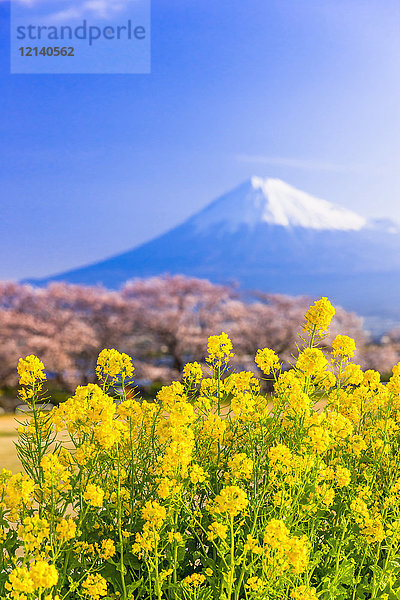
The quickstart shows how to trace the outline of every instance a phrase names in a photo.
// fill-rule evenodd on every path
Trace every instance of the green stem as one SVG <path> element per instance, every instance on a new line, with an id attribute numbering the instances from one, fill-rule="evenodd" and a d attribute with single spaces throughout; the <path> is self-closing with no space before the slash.
<path id="1" fill-rule="evenodd" d="M 125 580 L 124 552 L 124 544 L 122 532 L 122 517 L 121 494 L 121 488 L 120 465 L 120 460 L 119 447 L 117 444 L 117 461 L 118 469 L 117 492 L 118 518 L 118 531 L 120 546 L 120 564 L 121 580 L 123 592 L 123 600 L 127 600 L 127 594 Z"/>
<path id="2" fill-rule="evenodd" d="M 231 600 L 232 594 L 232 590 L 234 581 L 235 561 L 234 550 L 235 552 L 234 536 L 233 517 L 234 516 L 230 515 L 230 534 L 231 538 L 230 551 L 230 568 L 228 578 L 228 587 L 227 600 Z"/>

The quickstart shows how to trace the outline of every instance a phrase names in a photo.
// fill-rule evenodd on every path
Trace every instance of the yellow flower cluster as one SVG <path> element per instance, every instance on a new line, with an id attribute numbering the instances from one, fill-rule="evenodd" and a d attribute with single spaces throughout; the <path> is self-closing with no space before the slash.
<path id="1" fill-rule="evenodd" d="M 3 499 L 0 505 L 1 506 L 10 511 L 10 520 L 16 520 L 20 511 L 24 508 L 30 508 L 33 503 L 33 495 L 35 487 L 34 481 L 26 475 L 19 473 L 9 476 L 6 471 L 2 485 L 0 486 L 4 489 L 0 495 Z"/>
<path id="2" fill-rule="evenodd" d="M 323 297 L 315 302 L 308 310 L 305 315 L 305 323 L 303 327 L 305 331 L 311 332 L 319 330 L 324 333 L 328 328 L 335 313 L 335 309 L 327 298 Z"/>
<path id="3" fill-rule="evenodd" d="M 270 449 L 268 453 L 268 457 L 271 468 L 285 472 L 288 472 L 293 463 L 293 456 L 291 451 L 288 447 L 283 444 L 278 444 Z"/>
<path id="4" fill-rule="evenodd" d="M 194 574 L 188 576 L 183 580 L 184 584 L 185 584 L 190 587 L 195 588 L 200 586 L 205 582 L 206 578 L 203 574 L 199 573 L 192 573 Z"/>
<path id="5" fill-rule="evenodd" d="M 201 380 L 203 376 L 201 365 L 197 361 L 192 363 L 187 363 L 183 370 L 183 376 L 184 380 L 190 384 L 194 385 L 198 384 Z"/>
<path id="6" fill-rule="evenodd" d="M 43 543 L 45 539 L 49 538 L 49 522 L 45 519 L 40 519 L 38 515 L 34 515 L 33 517 L 25 517 L 18 529 L 18 537 L 22 540 L 27 551 L 34 551 L 39 549 Z"/>
<path id="7" fill-rule="evenodd" d="M 327 365 L 327 361 L 324 354 L 320 349 L 316 348 L 305 348 L 299 355 L 296 363 L 296 367 L 302 371 L 308 376 L 314 376 L 320 373 L 326 369 Z"/>
<path id="8" fill-rule="evenodd" d="M 40 359 L 33 355 L 29 355 L 24 359 L 20 358 L 18 364 L 17 370 L 20 378 L 19 381 L 20 385 L 32 387 L 46 380 L 46 376 L 44 372 L 44 364 Z"/>
<path id="9" fill-rule="evenodd" d="M 227 537 L 227 527 L 221 523 L 215 521 L 208 527 L 207 538 L 209 541 L 213 541 L 218 538 L 222 539 L 220 540 L 225 540 Z"/>
<path id="10" fill-rule="evenodd" d="M 115 383 L 118 379 L 119 375 L 122 379 L 131 378 L 133 375 L 134 367 L 132 363 L 132 359 L 125 353 L 121 353 L 114 349 L 105 349 L 100 352 L 97 362 L 96 375 L 100 381 L 106 381 L 110 378 L 110 383 Z"/>
<path id="11" fill-rule="evenodd" d="M 280 368 L 279 358 L 274 351 L 268 348 L 264 348 L 257 351 L 255 358 L 255 362 L 257 365 L 265 375 L 269 375 L 271 372 L 276 370 Z"/>
<path id="12" fill-rule="evenodd" d="M 202 467 L 196 464 L 192 464 L 190 468 L 190 474 L 189 474 L 191 482 L 194 484 L 202 483 L 206 480 L 207 476 L 207 474 Z"/>
<path id="13" fill-rule="evenodd" d="M 103 392 L 101 388 L 95 384 L 89 384 L 86 386 L 78 386 L 74 396 L 58 407 L 53 409 L 51 415 L 52 422 L 58 431 L 66 428 L 69 433 L 80 438 L 93 431 L 94 435 L 94 439 L 101 448 L 108 450 L 121 438 L 121 424 L 115 421 L 116 406 L 113 398 Z"/>
<path id="14" fill-rule="evenodd" d="M 75 537 L 76 533 L 76 526 L 75 522 L 71 519 L 62 519 L 57 523 L 56 530 L 57 539 L 63 542 L 69 541 Z"/>
<path id="15" fill-rule="evenodd" d="M 15 568 L 10 574 L 8 580 L 5 586 L 10 594 L 10 597 L 16 600 L 26 600 L 27 595 L 53 588 L 58 583 L 58 574 L 54 565 L 42 560 L 36 560 L 28 566 Z"/>
<path id="16" fill-rule="evenodd" d="M 104 490 L 99 487 L 98 485 L 89 483 L 91 484 L 87 484 L 86 488 L 83 495 L 84 500 L 92 507 L 101 507 L 103 504 L 104 494 Z"/>
<path id="17" fill-rule="evenodd" d="M 214 502 L 211 508 L 211 512 L 215 514 L 227 514 L 231 517 L 235 517 L 247 507 L 248 503 L 248 499 L 245 490 L 235 485 L 231 486 L 228 486 L 222 489 L 220 493 L 215 497 Z"/>
<path id="18" fill-rule="evenodd" d="M 305 387 L 305 377 L 303 373 L 294 369 L 279 374 L 275 389 L 276 394 L 273 399 L 274 403 L 275 404 L 287 409 L 292 414 L 297 414 L 308 413 L 310 409 L 311 400 L 308 394 L 304 391 Z"/>
<path id="19" fill-rule="evenodd" d="M 206 361 L 215 368 L 219 368 L 225 366 L 226 364 L 233 355 L 232 351 L 233 347 L 232 343 L 230 339 L 226 333 L 222 332 L 221 335 L 211 336 L 208 340 L 207 354 Z"/>
<path id="20" fill-rule="evenodd" d="M 231 401 L 231 409 L 235 416 L 245 421 L 254 419 L 256 408 L 256 403 L 253 394 L 246 392 L 234 396 Z"/>
<path id="21" fill-rule="evenodd" d="M 203 434 L 208 437 L 212 440 L 222 442 L 226 429 L 226 421 L 222 419 L 219 415 L 214 414 L 210 414 L 204 422 L 203 427 Z"/>
<path id="22" fill-rule="evenodd" d="M 385 539 L 385 533 L 381 517 L 379 514 L 371 515 L 366 503 L 360 496 L 352 501 L 351 508 L 354 514 L 354 518 L 357 524 L 360 526 L 361 532 L 369 544 L 380 543 Z"/>
<path id="23" fill-rule="evenodd" d="M 354 339 L 350 338 L 349 336 L 343 335 L 337 335 L 332 343 L 333 355 L 336 357 L 345 357 L 349 358 L 353 357 L 356 349 L 355 343 Z"/>
<path id="24" fill-rule="evenodd" d="M 290 567 L 294 573 L 299 574 L 305 571 L 308 564 L 310 549 L 310 544 L 306 536 L 296 537 L 290 537 L 289 531 L 282 520 L 272 519 L 266 526 L 264 534 L 264 546 L 266 546 L 270 556 L 270 560 L 276 561 L 278 568 L 285 568 Z"/>
<path id="25" fill-rule="evenodd" d="M 194 445 L 194 433 L 191 426 L 195 418 L 193 405 L 188 402 L 184 388 L 181 383 L 175 382 L 170 386 L 164 386 L 160 391 L 157 396 L 161 403 L 165 414 L 157 427 L 160 437 L 167 439 L 168 443 L 164 455 L 158 457 L 159 467 L 157 473 L 171 480 L 185 479 L 188 473 L 188 466 L 192 458 L 192 453 Z M 174 486 L 171 483 L 171 491 Z M 164 491 L 167 489 L 164 484 Z"/>
<path id="26" fill-rule="evenodd" d="M 163 527 L 167 514 L 165 507 L 161 506 L 157 501 L 147 501 L 142 510 L 142 516 L 145 522 L 141 533 L 136 533 L 135 542 L 132 547 L 133 553 L 142 556 L 146 552 L 151 552 L 155 545 L 159 539 L 159 530 Z"/>
<path id="27" fill-rule="evenodd" d="M 95 543 L 94 546 L 94 550 L 98 557 L 103 560 L 107 560 L 115 555 L 116 551 L 115 544 L 113 540 L 106 538 L 101 541 L 101 544 Z"/>
<path id="28" fill-rule="evenodd" d="M 246 584 L 246 588 L 251 591 L 260 593 L 265 589 L 266 585 L 264 581 L 258 577 L 254 576 L 256 577 L 251 577 L 247 580 Z"/>
<path id="29" fill-rule="evenodd" d="M 60 459 L 60 455 L 54 453 L 50 454 L 46 454 L 41 461 L 41 466 L 43 473 L 43 481 L 42 490 L 46 498 L 54 494 L 58 494 L 71 489 L 70 483 L 70 479 L 72 475 L 68 468 L 63 463 Z"/>
<path id="30" fill-rule="evenodd" d="M 157 529 L 161 528 L 165 520 L 166 516 L 166 509 L 157 502 L 155 501 L 148 501 L 142 510 L 142 515 L 144 520 L 152 527 Z"/>
<path id="31" fill-rule="evenodd" d="M 274 389 L 267 395 L 252 371 L 232 373 L 228 367 L 233 345 L 225 333 L 209 338 L 207 366 L 191 362 L 184 368 L 182 380 L 163 387 L 151 403 L 126 389 L 121 380 L 132 376 L 133 366 L 128 356 L 109 349 L 100 354 L 97 369 L 103 387 L 93 384 L 78 387 L 72 396 L 46 416 L 35 411 L 21 428 L 20 453 L 29 475 L 0 472 L 0 572 L 0 597 L 15 600 L 59 600 L 71 594 L 87 600 L 136 596 L 158 598 L 227 598 L 315 600 L 326 592 L 327 573 L 343 597 L 373 596 L 379 594 L 376 572 L 389 587 L 396 581 L 399 555 L 400 517 L 399 437 L 400 433 L 400 362 L 386 387 L 380 380 L 379 371 L 363 370 L 350 362 L 356 350 L 353 338 L 337 334 L 330 351 L 319 346 L 335 310 L 324 297 L 308 310 L 298 354 L 289 370 L 282 370 L 277 355 L 267 347 L 257 352 L 255 362 L 267 377 L 272 374 Z M 19 363 L 21 381 L 33 399 L 45 376 L 43 364 L 35 357 L 28 357 Z M 118 384 L 107 394 L 108 385 Z"/>
<path id="32" fill-rule="evenodd" d="M 248 480 L 252 478 L 253 470 L 253 460 L 247 457 L 246 453 L 237 453 L 231 457 L 228 461 L 228 472 L 226 475 L 228 479 L 239 480 Z"/>
<path id="33" fill-rule="evenodd" d="M 309 588 L 305 585 L 300 585 L 300 586 L 292 590 L 291 594 L 291 598 L 294 600 L 318 600 L 318 598 L 317 593 L 315 588 Z"/>
<path id="34" fill-rule="evenodd" d="M 89 574 L 82 584 L 82 589 L 84 594 L 93 600 L 99 600 L 103 597 L 107 595 L 107 583 L 105 579 L 99 574 Z"/>
<path id="35" fill-rule="evenodd" d="M 227 393 L 238 394 L 246 392 L 256 395 L 258 395 L 260 390 L 260 384 L 257 378 L 255 377 L 253 372 L 247 371 L 243 371 L 238 373 L 231 373 L 223 382 L 223 390 Z"/>
<path id="36" fill-rule="evenodd" d="M 341 488 L 346 487 L 350 484 L 351 480 L 351 473 L 349 469 L 340 465 L 336 467 L 336 477 L 337 485 Z"/>

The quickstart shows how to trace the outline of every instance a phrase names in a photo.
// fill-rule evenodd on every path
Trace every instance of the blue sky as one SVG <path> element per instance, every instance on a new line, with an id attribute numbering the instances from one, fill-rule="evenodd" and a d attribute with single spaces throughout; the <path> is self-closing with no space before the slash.
<path id="1" fill-rule="evenodd" d="M 241 0 L 152 0 L 152 73 L 145 75 L 9 75 L 9 3 L 0 0 L 0 227 L 0 279 L 13 279 L 46 275 L 91 262 L 128 249 L 172 227 L 252 174 L 281 178 L 306 191 L 371 216 L 388 216 L 400 220 L 400 35 L 400 3 L 396 0 Z"/>

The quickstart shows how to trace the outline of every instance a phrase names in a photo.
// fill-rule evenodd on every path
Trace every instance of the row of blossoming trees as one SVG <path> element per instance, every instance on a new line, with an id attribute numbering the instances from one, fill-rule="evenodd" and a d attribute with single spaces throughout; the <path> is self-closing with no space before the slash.
<path id="1" fill-rule="evenodd" d="M 206 339 L 218 330 L 227 332 L 235 344 L 235 359 L 241 368 L 254 369 L 254 354 L 258 347 L 273 347 L 288 364 L 297 340 L 296 328 L 310 302 L 309 298 L 261 294 L 245 299 L 233 288 L 213 284 L 208 281 L 180 276 L 167 276 L 128 282 L 120 291 L 112 291 L 99 287 L 87 287 L 57 283 L 41 289 L 14 283 L 0 283 L 0 387 L 16 385 L 17 377 L 15 366 L 19 357 L 33 353 L 42 359 L 57 386 L 66 389 L 71 389 L 78 383 L 94 381 L 96 359 L 101 349 L 113 347 L 134 357 L 137 379 L 164 383 L 177 376 L 186 360 L 202 361 Z M 383 347 L 371 344 L 362 329 L 362 321 L 355 315 L 338 308 L 332 338 L 340 331 L 345 331 L 356 340 L 359 351 L 357 359 L 364 368 L 374 368 L 384 372 L 399 360 L 397 343 L 394 334 Z"/>

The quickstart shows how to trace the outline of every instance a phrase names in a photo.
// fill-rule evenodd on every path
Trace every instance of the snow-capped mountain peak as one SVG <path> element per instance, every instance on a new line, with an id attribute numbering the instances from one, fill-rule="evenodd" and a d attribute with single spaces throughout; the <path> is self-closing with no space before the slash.
<path id="1" fill-rule="evenodd" d="M 234 231 L 244 225 L 252 228 L 259 224 L 264 223 L 286 227 L 298 227 L 321 230 L 357 231 L 367 226 L 367 220 L 354 212 L 301 191 L 278 179 L 269 178 L 265 179 L 255 176 L 230 192 L 219 198 L 190 220 L 197 230 L 203 230 L 218 224 L 223 230 Z"/>

